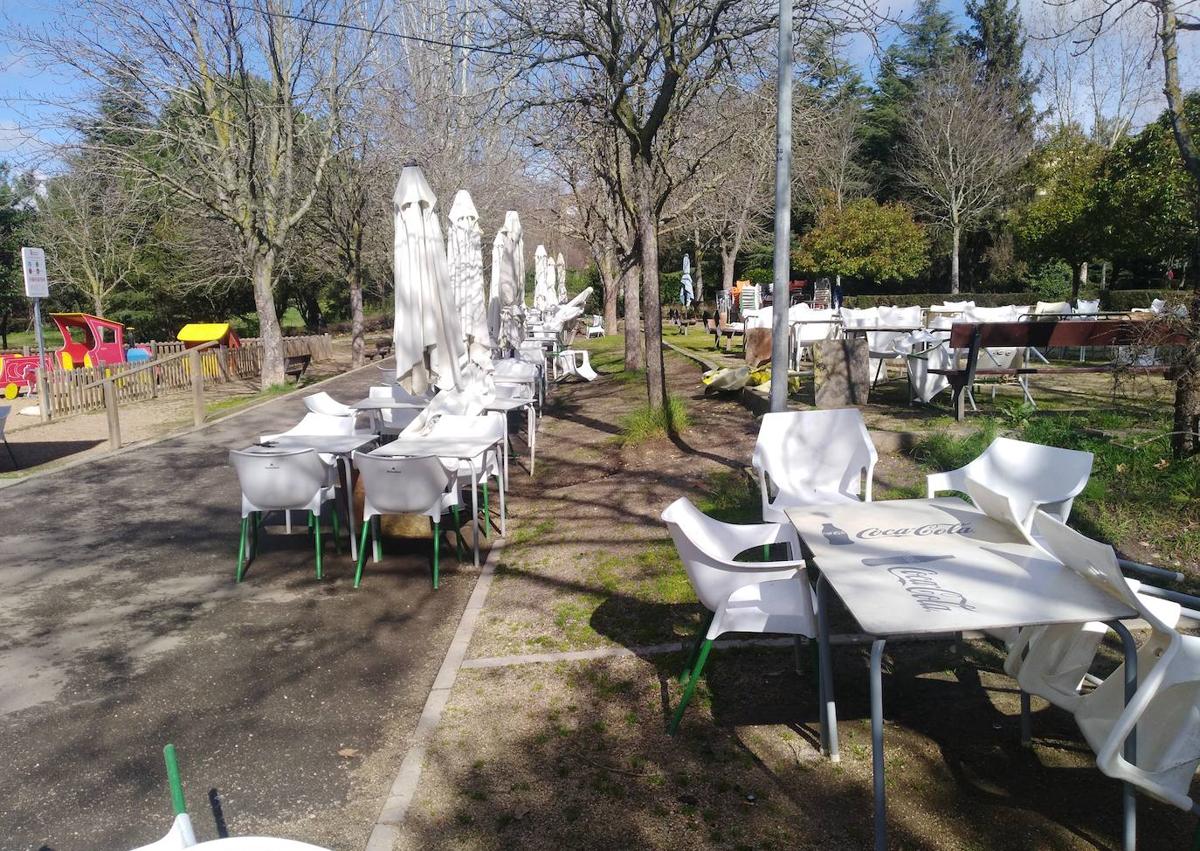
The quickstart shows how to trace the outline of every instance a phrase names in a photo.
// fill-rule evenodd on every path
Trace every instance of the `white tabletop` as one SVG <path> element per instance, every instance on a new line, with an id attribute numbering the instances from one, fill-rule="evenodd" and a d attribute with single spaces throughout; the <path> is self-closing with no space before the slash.
<path id="1" fill-rule="evenodd" d="M 324 848 L 293 840 L 267 837 L 230 837 L 200 843 L 190 847 L 204 851 L 329 851 Z"/>
<path id="2" fill-rule="evenodd" d="M 462 438 L 430 436 L 418 436 L 410 437 L 402 436 L 395 441 L 386 444 L 373 451 L 372 455 L 388 457 L 419 457 L 434 456 L 467 459 L 479 456 L 491 449 L 499 442 L 499 438 L 476 437 Z"/>
<path id="3" fill-rule="evenodd" d="M 429 402 L 416 402 L 408 400 L 400 400 L 383 397 L 371 397 L 360 400 L 348 406 L 360 411 L 403 409 L 423 410 Z"/>
<path id="4" fill-rule="evenodd" d="M 872 634 L 957 632 L 1051 623 L 1072 623 L 1130 617 L 1135 613 L 1126 605 L 1026 542 L 1015 527 L 991 519 L 960 499 L 946 498 L 930 500 L 907 500 L 800 507 L 786 511 L 818 568 L 865 631 Z"/>
<path id="5" fill-rule="evenodd" d="M 536 399 L 523 399 L 507 397 L 498 397 L 488 402 L 484 405 L 484 409 L 488 411 L 510 411 L 515 410 L 535 404 Z"/>
<path id="6" fill-rule="evenodd" d="M 295 435 L 278 436 L 269 441 L 248 447 L 247 451 L 268 454 L 272 451 L 286 450 L 313 449 L 320 453 L 347 455 L 372 443 L 378 439 L 378 435 L 372 434 L 340 435 Z"/>

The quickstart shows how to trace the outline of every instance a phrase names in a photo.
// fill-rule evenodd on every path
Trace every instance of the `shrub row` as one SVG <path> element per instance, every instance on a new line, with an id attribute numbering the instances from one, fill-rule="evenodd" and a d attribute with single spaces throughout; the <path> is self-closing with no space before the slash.
<path id="1" fill-rule="evenodd" d="M 1033 304 L 1037 299 L 1035 294 L 1027 292 L 1017 293 L 961 293 L 954 295 L 943 293 L 920 293 L 877 295 L 863 295 L 845 296 L 843 301 L 844 307 L 859 308 L 918 305 L 922 307 L 928 307 L 948 301 L 973 301 L 979 307 L 995 307 L 1013 304 Z"/>
<path id="2" fill-rule="evenodd" d="M 1149 290 L 1107 290 L 1101 293 L 1101 299 L 1102 307 L 1107 310 L 1121 311 L 1130 310 L 1134 308 L 1148 308 L 1155 298 L 1169 299 L 1173 296 L 1178 298 L 1181 293 L 1155 289 Z"/>

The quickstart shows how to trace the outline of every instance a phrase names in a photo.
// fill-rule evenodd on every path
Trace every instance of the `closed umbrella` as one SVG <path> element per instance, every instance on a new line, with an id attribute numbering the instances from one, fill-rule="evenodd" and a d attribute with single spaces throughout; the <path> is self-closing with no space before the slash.
<path id="1" fill-rule="evenodd" d="M 561 252 L 557 254 L 555 261 L 557 293 L 557 303 L 567 303 L 566 276 L 566 268 L 564 258 Z"/>
<path id="2" fill-rule="evenodd" d="M 477 212 L 470 195 L 466 190 L 458 190 L 450 211 L 450 227 L 447 249 L 450 285 L 458 310 L 460 324 L 470 359 L 478 363 L 490 363 L 491 336 L 488 326 L 485 304 L 480 227 Z"/>
<path id="3" fill-rule="evenodd" d="M 690 273 L 691 267 L 689 256 L 685 254 L 683 260 L 683 268 L 681 278 L 680 303 L 686 308 L 695 300 L 694 295 L 692 278 Z"/>
<path id="4" fill-rule="evenodd" d="M 544 245 L 538 245 L 535 250 L 534 261 L 534 278 L 535 282 L 534 297 L 534 308 L 540 311 L 546 311 L 557 303 L 557 295 L 553 281 L 554 269 Z"/>
<path id="5" fill-rule="evenodd" d="M 525 273 L 523 236 L 518 212 L 509 210 L 506 214 L 505 222 L 494 240 L 489 301 L 489 322 L 493 340 L 504 346 L 518 346 L 523 339 L 523 312 L 526 299 L 524 289 Z"/>
<path id="6" fill-rule="evenodd" d="M 395 303 L 394 342 L 397 382 L 410 393 L 424 393 L 433 385 L 444 388 L 458 386 L 460 382 L 459 361 L 464 353 L 464 345 L 457 312 L 450 286 L 442 231 L 435 212 L 436 199 L 419 166 L 409 165 L 403 169 L 393 197 L 395 227 L 394 246 Z"/>

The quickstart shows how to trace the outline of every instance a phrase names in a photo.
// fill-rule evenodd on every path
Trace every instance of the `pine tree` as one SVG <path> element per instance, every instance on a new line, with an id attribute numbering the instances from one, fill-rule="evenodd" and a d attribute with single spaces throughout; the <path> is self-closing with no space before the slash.
<path id="1" fill-rule="evenodd" d="M 1009 93 L 1014 119 L 1020 123 L 1022 129 L 1031 129 L 1035 117 L 1033 98 L 1039 80 L 1025 68 L 1024 54 L 1027 38 L 1017 3 L 1006 0 L 967 0 L 965 7 L 967 15 L 972 22 L 970 32 L 963 34 L 961 42 L 979 62 L 984 80 Z"/>

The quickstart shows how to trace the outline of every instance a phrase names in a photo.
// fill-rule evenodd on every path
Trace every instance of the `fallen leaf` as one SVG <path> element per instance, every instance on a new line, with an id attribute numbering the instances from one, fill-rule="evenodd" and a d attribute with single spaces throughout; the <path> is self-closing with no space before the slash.
<path id="1" fill-rule="evenodd" d="M 1157 470 L 1162 470 L 1166 468 L 1170 465 L 1170 461 L 1164 457 L 1158 461 L 1154 466 Z"/>
<path id="2" fill-rule="evenodd" d="M 356 749 L 352 748 L 342 748 L 337 751 L 338 755 L 347 758 L 356 756 L 360 752 Z"/>
<path id="3" fill-rule="evenodd" d="M 1124 474 L 1127 470 L 1127 464 L 1118 464 L 1115 469 L 1118 474 Z"/>

